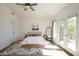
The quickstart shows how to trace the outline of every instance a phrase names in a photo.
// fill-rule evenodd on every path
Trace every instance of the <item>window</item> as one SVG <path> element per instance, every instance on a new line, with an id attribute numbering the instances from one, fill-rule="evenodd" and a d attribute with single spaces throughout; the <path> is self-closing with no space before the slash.
<path id="1" fill-rule="evenodd" d="M 68 44 L 68 48 L 73 49 L 71 50 L 76 50 L 76 17 L 71 17 L 73 18 L 69 18 L 67 21 L 68 25 L 67 23 L 68 30 L 67 28 L 68 34 L 67 33 L 68 41 L 67 39 L 68 43 L 67 41 Z"/>

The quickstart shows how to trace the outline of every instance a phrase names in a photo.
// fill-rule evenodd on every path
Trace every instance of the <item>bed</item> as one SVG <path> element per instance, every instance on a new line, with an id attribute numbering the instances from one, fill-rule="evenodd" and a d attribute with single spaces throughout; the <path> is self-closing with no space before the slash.
<path id="1" fill-rule="evenodd" d="M 46 45 L 44 44 L 47 44 L 45 40 L 42 36 L 28 36 L 28 37 L 24 39 L 21 43 L 21 47 L 24 48 L 42 48 Z"/>

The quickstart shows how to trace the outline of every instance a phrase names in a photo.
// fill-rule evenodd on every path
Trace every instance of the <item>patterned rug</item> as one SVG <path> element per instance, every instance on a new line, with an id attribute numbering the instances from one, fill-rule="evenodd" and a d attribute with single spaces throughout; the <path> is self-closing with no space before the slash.
<path id="1" fill-rule="evenodd" d="M 1 53 L 0 52 L 0 56 L 43 56 L 42 51 L 42 49 L 40 48 L 21 48 L 19 45 L 20 42 L 19 42 L 13 46 L 8 48 L 8 49 Z"/>
<path id="2" fill-rule="evenodd" d="M 27 48 L 15 48 L 11 49 L 11 48 L 2 53 L 0 53 L 1 56 L 42 56 L 42 52 L 41 49 L 35 48 L 29 48 L 31 49 Z"/>

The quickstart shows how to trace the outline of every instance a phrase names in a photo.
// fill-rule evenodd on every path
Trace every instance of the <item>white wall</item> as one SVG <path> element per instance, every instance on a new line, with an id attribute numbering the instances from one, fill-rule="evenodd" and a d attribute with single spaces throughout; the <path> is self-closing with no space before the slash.
<path id="1" fill-rule="evenodd" d="M 69 5 L 65 7 L 56 15 L 55 15 L 54 19 L 57 19 L 57 23 L 58 25 L 60 21 L 58 21 L 64 19 L 65 21 L 68 17 L 72 16 L 72 15 L 77 13 L 78 14 L 77 19 L 77 50 L 79 53 L 79 36 L 78 38 L 79 34 L 79 4 L 69 4 Z M 68 51 L 75 55 L 77 55 L 77 53 L 73 51 L 68 49 L 64 46 L 63 48 L 64 48 Z M 61 46 L 62 45 L 57 42 L 59 39 L 60 38 L 56 38 L 54 41 Z M 58 30 L 57 32 L 57 37 L 59 35 Z M 59 29 L 59 26 L 57 26 L 57 30 Z"/>
<path id="2" fill-rule="evenodd" d="M 4 5 L 6 4 L 0 4 L 0 50 L 6 47 L 7 46 L 11 43 L 19 39 L 19 34 L 20 36 L 19 31 L 19 26 L 20 28 L 19 24 L 19 21 L 16 15 L 17 14 L 12 15 L 11 12 L 15 12 L 13 11 L 6 6 Z M 12 36 L 11 28 L 11 24 L 12 20 L 15 24 L 15 39 L 12 39 L 11 35 Z"/>
<path id="3" fill-rule="evenodd" d="M 22 24 L 21 22 L 22 25 L 22 29 L 23 33 L 26 33 L 33 30 L 30 28 L 32 28 L 32 24 L 38 24 L 40 29 L 39 29 L 42 33 L 43 35 L 46 31 L 46 27 L 51 26 L 51 23 L 50 18 L 44 17 L 25 17 L 21 18 L 21 20 Z"/>

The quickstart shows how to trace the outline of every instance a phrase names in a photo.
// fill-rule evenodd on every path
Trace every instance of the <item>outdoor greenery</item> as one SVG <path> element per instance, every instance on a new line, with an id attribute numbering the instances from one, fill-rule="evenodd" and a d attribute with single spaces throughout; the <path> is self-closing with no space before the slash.
<path id="1" fill-rule="evenodd" d="M 64 39 L 64 26 L 65 25 L 61 24 L 60 29 L 60 41 L 63 41 Z"/>
<path id="2" fill-rule="evenodd" d="M 74 18 L 70 18 L 68 21 L 68 35 L 70 39 L 77 37 L 76 36 L 76 17 Z"/>

